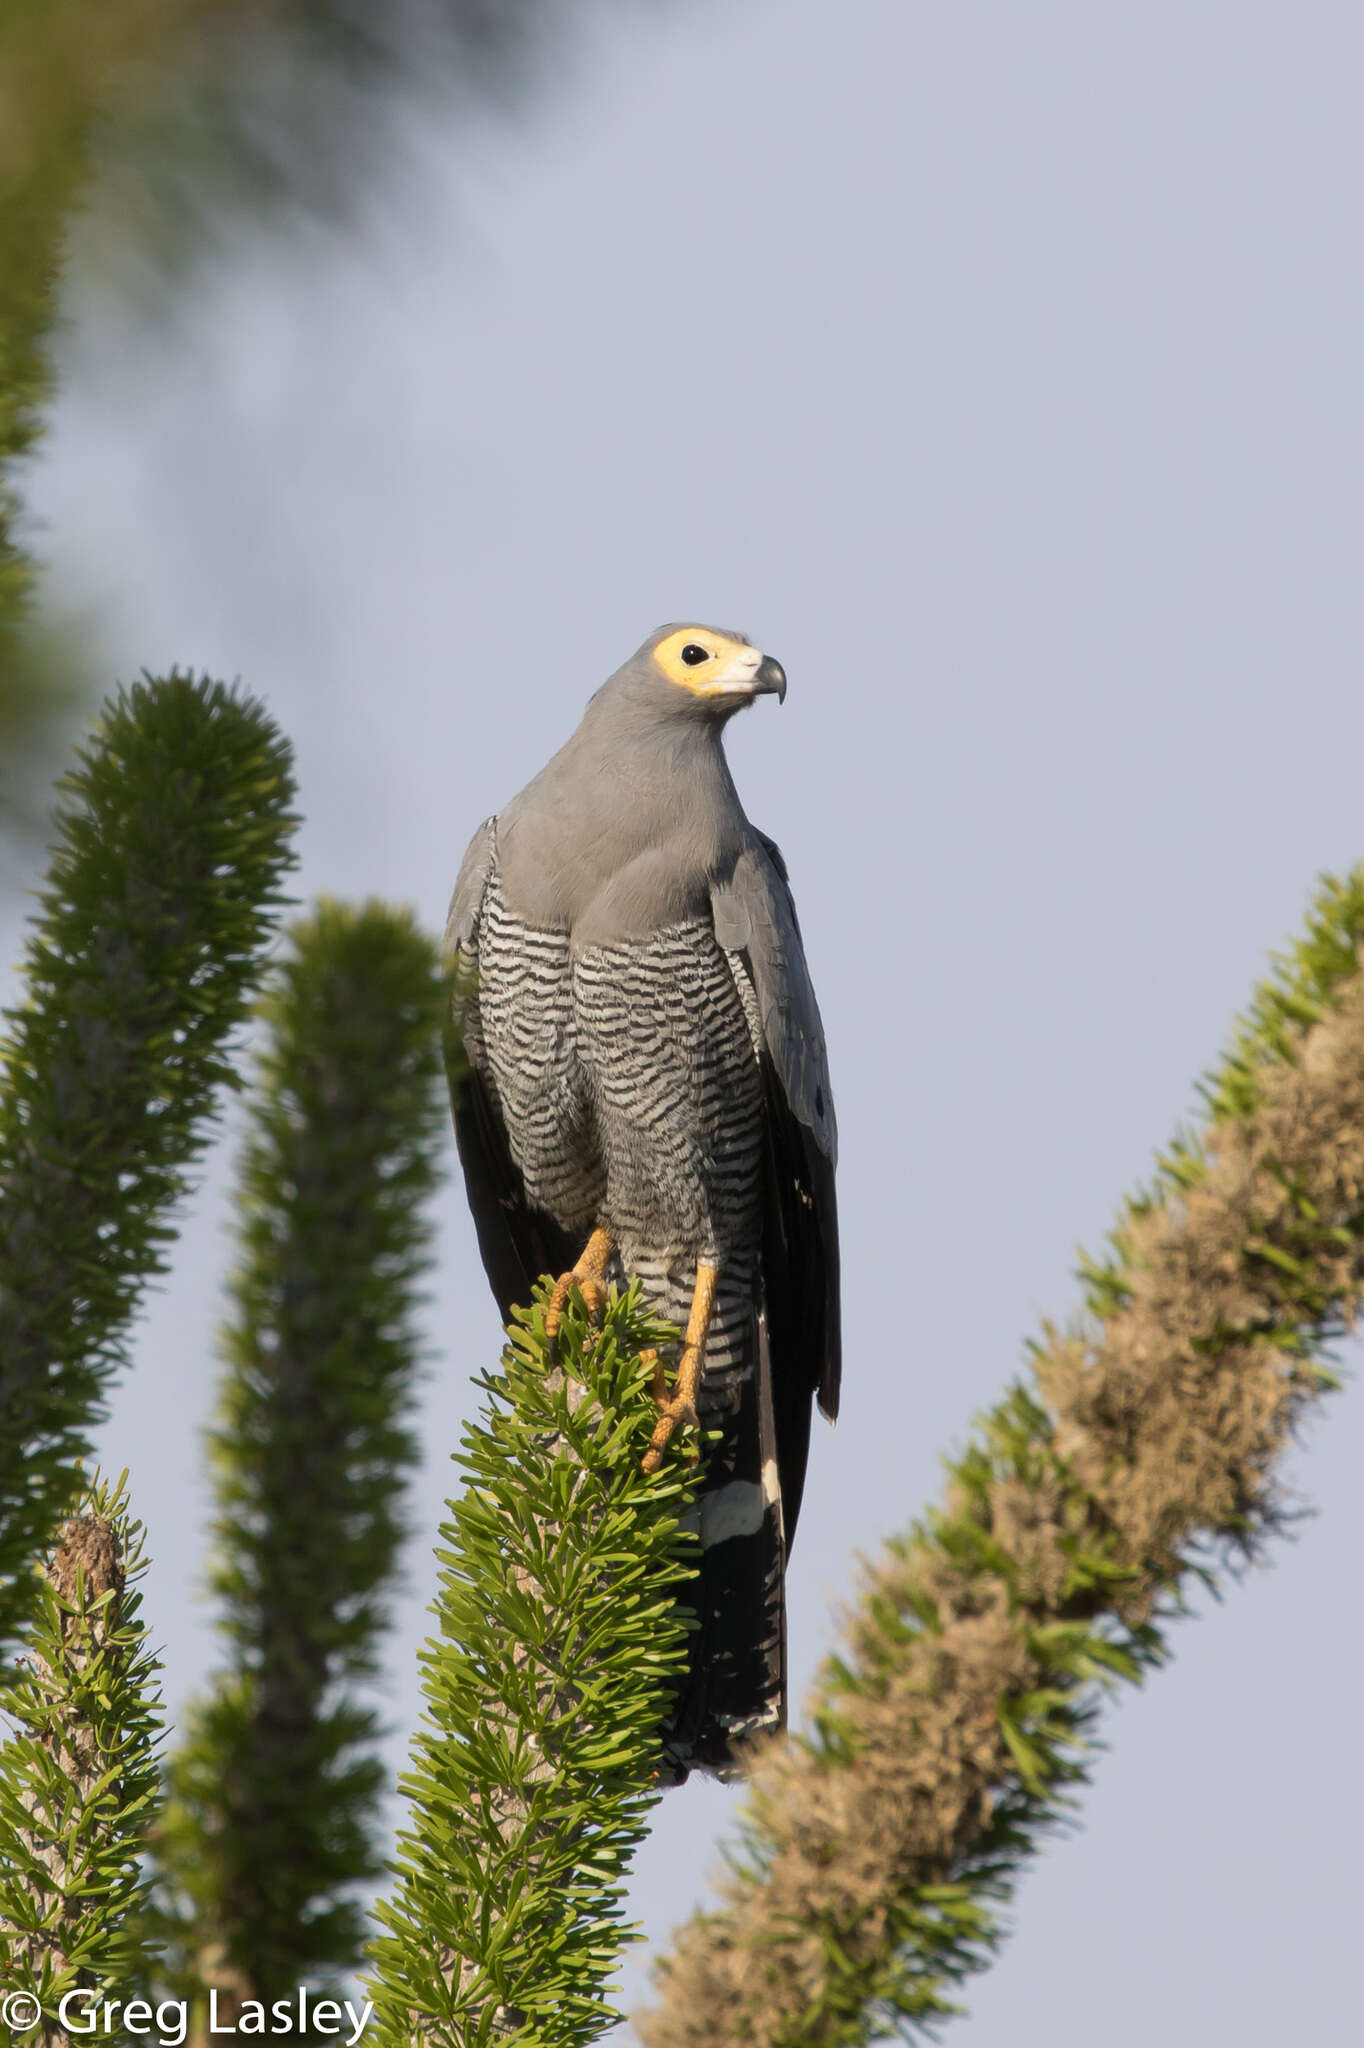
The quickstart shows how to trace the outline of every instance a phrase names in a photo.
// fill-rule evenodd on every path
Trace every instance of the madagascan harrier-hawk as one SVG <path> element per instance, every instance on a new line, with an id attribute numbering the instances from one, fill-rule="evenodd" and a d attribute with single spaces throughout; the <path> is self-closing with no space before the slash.
<path id="1" fill-rule="evenodd" d="M 665 1743 L 679 1779 L 693 1766 L 728 1775 L 748 1738 L 785 1721 L 784 1573 L 803 1489 L 813 1404 L 836 1416 L 840 1370 L 835 1121 L 821 1023 L 781 853 L 745 817 L 721 744 L 727 719 L 761 695 L 786 696 L 784 670 L 738 635 L 695 625 L 659 629 L 592 697 L 576 733 L 532 781 L 473 837 L 456 884 L 446 939 L 470 968 L 460 1016 L 471 1071 L 455 1103 L 457 1139 L 484 1263 L 505 1319 L 542 1272 L 560 1275 L 548 1319 L 553 1330 L 572 1284 L 598 1313 L 607 1284 L 637 1274 L 653 1308 L 686 1331 L 670 1392 L 659 1374 L 660 1411 L 646 1470 L 682 1425 L 722 1432 L 707 1456 L 699 1516 L 701 1559 L 690 1667 Z"/>

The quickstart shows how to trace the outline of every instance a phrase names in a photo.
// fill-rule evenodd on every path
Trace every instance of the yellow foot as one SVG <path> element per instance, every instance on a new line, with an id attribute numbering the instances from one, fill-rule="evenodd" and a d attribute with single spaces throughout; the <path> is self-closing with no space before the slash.
<path id="1" fill-rule="evenodd" d="M 696 1403 L 716 1291 L 717 1269 L 706 1262 L 699 1262 L 693 1298 L 673 1398 L 668 1399 L 660 1363 L 654 1358 L 653 1395 L 661 1410 L 641 1467 L 645 1474 L 656 1472 L 671 1438 L 679 1426 L 698 1427 Z"/>
<path id="2" fill-rule="evenodd" d="M 600 1327 L 607 1296 L 604 1274 L 613 1250 L 613 1241 L 610 1231 L 599 1227 L 593 1231 L 582 1254 L 571 1271 L 560 1276 L 554 1287 L 546 1317 L 546 1335 L 551 1341 L 556 1337 L 570 1290 L 576 1286 L 581 1292 L 590 1322 L 595 1329 Z"/>

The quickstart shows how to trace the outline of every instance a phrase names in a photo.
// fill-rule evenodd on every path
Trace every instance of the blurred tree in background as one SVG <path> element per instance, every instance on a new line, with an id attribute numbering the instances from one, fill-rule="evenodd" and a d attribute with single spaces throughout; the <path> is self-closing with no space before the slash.
<path id="1" fill-rule="evenodd" d="M 23 519 L 23 468 L 39 440 L 54 386 L 53 346 L 74 222 L 87 204 L 97 207 L 99 242 L 80 241 L 81 258 L 113 277 L 134 256 L 139 291 L 177 290 L 235 226 L 276 233 L 307 219 L 351 220 L 385 160 L 399 145 L 403 114 L 423 100 L 452 120 L 474 104 L 516 105 L 536 80 L 575 12 L 575 0 L 0 0 L 0 815 L 36 814 L 32 787 L 45 785 L 54 728 L 94 691 L 98 658 L 71 630 L 40 632 L 34 540 Z"/>

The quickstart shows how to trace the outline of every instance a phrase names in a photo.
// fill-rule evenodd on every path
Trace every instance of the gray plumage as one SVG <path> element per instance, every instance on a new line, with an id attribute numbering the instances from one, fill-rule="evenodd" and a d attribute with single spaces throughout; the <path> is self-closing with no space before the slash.
<path id="1" fill-rule="evenodd" d="M 701 1261 L 716 1268 L 715 1294 L 697 1403 L 703 1426 L 723 1428 L 723 1443 L 708 1459 L 700 1517 L 703 1557 L 691 1675 L 668 1736 L 679 1776 L 693 1765 L 726 1771 L 744 1738 L 783 1720 L 785 1701 L 783 1574 L 804 1477 L 812 1391 L 828 1415 L 836 1413 L 839 1371 L 834 1118 L 822 1029 L 780 853 L 746 819 L 722 750 L 723 723 L 755 695 L 784 690 L 784 675 L 740 636 L 698 627 L 660 629 L 591 699 L 578 730 L 533 781 L 474 836 L 457 880 L 446 940 L 475 975 L 460 1018 L 472 1072 L 456 1106 L 456 1129 L 485 1264 L 505 1315 L 541 1272 L 568 1271 L 594 1228 L 611 1230 L 614 1278 L 636 1273 L 661 1313 L 685 1327 Z"/>

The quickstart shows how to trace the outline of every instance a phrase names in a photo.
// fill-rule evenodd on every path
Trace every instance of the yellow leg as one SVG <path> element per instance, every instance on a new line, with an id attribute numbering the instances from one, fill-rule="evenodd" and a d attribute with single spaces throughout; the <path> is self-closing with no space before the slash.
<path id="1" fill-rule="evenodd" d="M 654 1393 L 661 1410 L 641 1467 L 646 1474 L 656 1471 L 661 1463 L 663 1453 L 679 1423 L 696 1428 L 698 1421 L 696 1404 L 710 1323 L 714 1307 L 717 1283 L 717 1268 L 704 1261 L 698 1264 L 693 1299 L 672 1400 L 662 1399 L 662 1376 L 656 1365 Z"/>
<path id="2" fill-rule="evenodd" d="M 546 1334 L 551 1340 L 556 1336 L 570 1290 L 576 1285 L 582 1294 L 590 1322 L 599 1328 L 606 1299 L 605 1270 L 613 1251 L 613 1238 L 607 1229 L 598 1226 L 592 1233 L 582 1254 L 571 1271 L 560 1276 L 554 1288 L 546 1318 Z"/>

